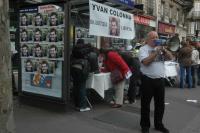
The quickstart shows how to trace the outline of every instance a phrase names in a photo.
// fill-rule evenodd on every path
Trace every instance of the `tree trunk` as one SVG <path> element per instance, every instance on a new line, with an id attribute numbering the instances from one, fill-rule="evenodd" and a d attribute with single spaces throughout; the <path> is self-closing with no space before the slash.
<path id="1" fill-rule="evenodd" d="M 9 5 L 8 1 L 10 0 L 0 0 L 0 133 L 14 133 L 14 129 L 13 110 L 12 93 L 12 89 L 11 70 L 11 58 L 9 32 Z"/>

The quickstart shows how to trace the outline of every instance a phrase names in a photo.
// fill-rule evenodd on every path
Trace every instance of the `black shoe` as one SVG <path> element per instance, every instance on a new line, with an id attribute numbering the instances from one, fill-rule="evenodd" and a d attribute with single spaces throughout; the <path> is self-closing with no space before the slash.
<path id="1" fill-rule="evenodd" d="M 142 133 L 149 133 L 149 128 L 142 128 Z"/>
<path id="2" fill-rule="evenodd" d="M 169 130 L 167 128 L 163 127 L 155 127 L 155 130 L 159 131 L 163 133 L 169 133 Z"/>

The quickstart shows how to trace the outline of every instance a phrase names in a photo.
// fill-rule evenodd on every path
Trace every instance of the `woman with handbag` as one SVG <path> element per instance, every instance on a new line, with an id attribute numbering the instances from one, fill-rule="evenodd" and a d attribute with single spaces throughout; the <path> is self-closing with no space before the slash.
<path id="1" fill-rule="evenodd" d="M 118 108 L 122 106 L 123 102 L 124 90 L 125 82 L 125 78 L 129 78 L 132 74 L 128 66 L 122 58 L 116 51 L 105 49 L 100 49 L 100 54 L 103 56 L 104 60 L 103 64 L 105 68 L 103 71 L 104 72 L 111 72 L 111 80 L 113 84 L 113 86 L 115 90 L 115 102 L 113 106 L 111 107 L 116 108 Z"/>

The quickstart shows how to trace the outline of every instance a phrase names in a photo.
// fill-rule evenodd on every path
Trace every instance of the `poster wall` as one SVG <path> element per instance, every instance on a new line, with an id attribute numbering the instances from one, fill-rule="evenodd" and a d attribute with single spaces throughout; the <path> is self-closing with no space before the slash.
<path id="1" fill-rule="evenodd" d="M 36 7 L 20 9 L 20 37 L 21 57 L 22 87 L 22 91 L 27 92 L 60 98 L 62 97 L 62 66 L 64 59 L 64 7 L 57 5 L 50 4 L 48 5 L 40 6 Z"/>
<path id="2" fill-rule="evenodd" d="M 133 15 L 127 12 L 122 11 L 115 8 L 110 7 L 90 0 L 89 2 L 90 10 L 90 21 L 89 34 L 92 35 L 108 37 L 120 38 L 125 39 L 132 39 L 135 37 L 135 33 L 134 24 Z"/>
<path id="3" fill-rule="evenodd" d="M 83 39 L 85 44 L 89 44 L 88 43 L 92 45 L 93 47 L 97 47 L 97 37 L 93 35 L 89 35 L 89 29 L 81 27 L 75 27 L 75 45 L 79 39 Z"/>

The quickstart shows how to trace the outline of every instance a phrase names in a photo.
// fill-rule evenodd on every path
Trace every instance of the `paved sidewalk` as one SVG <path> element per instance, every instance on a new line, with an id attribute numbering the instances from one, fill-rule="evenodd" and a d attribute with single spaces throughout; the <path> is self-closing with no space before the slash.
<path id="1" fill-rule="evenodd" d="M 78 112 L 72 109 L 65 112 L 57 112 L 49 110 L 41 109 L 36 107 L 20 104 L 15 99 L 15 106 L 14 111 L 16 127 L 17 133 L 79 133 L 83 132 L 90 133 L 140 133 L 140 128 L 139 124 L 140 116 L 140 100 L 135 104 L 125 104 L 122 108 L 116 109 L 112 109 L 107 103 L 102 101 L 101 103 L 93 104 L 94 109 L 88 112 Z M 200 96 L 200 87 L 196 87 L 198 88 L 190 89 L 166 88 L 166 111 L 164 117 L 164 122 L 166 127 L 170 129 L 170 133 L 200 133 L 200 125 L 199 127 L 200 119 Z M 153 125 L 153 111 L 151 111 L 152 126 L 150 130 L 151 133 L 159 133 L 154 130 Z M 197 104 L 195 101 L 191 101 L 187 102 L 186 100 L 197 100 Z M 153 101 L 152 103 L 151 110 L 153 110 Z"/>

